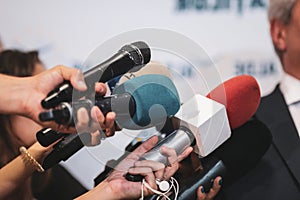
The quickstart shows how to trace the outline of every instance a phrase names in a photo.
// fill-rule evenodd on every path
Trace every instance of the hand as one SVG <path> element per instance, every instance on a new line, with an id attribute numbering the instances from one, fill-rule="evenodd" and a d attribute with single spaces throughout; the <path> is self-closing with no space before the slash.
<path id="1" fill-rule="evenodd" d="M 128 170 L 130 174 L 134 174 L 136 175 L 140 174 L 144 176 L 147 183 L 155 183 L 155 184 L 151 185 L 149 184 L 152 188 L 157 190 L 156 180 L 169 180 L 172 176 L 177 171 L 179 167 L 179 163 L 191 153 L 193 149 L 192 147 L 187 148 L 182 154 L 177 156 L 176 152 L 174 149 L 166 147 L 167 146 L 162 146 L 160 150 L 161 154 L 167 156 L 169 165 L 167 166 L 166 166 L 162 163 L 154 161 L 149 160 L 145 160 L 137 161 L 134 163 L 134 167 Z"/>
<path id="2" fill-rule="evenodd" d="M 218 177 L 216 177 L 214 181 L 213 186 L 207 194 L 206 192 L 205 194 L 204 189 L 201 185 L 198 189 L 197 192 L 197 200 L 213 200 L 213 199 L 218 193 L 221 187 L 222 183 L 222 179 L 219 175 Z"/>
<path id="3" fill-rule="evenodd" d="M 41 122 L 38 117 L 41 112 L 46 111 L 41 107 L 41 102 L 48 94 L 51 91 L 65 80 L 69 80 L 74 88 L 80 91 L 83 91 L 87 89 L 86 85 L 83 78 L 83 74 L 77 69 L 75 69 L 63 66 L 57 66 L 41 73 L 35 76 L 30 77 L 21 79 L 21 83 L 25 86 L 19 95 L 23 97 L 20 99 L 21 105 L 20 104 L 19 114 L 21 114 L 32 119 L 43 126 L 50 127 L 54 129 L 57 128 L 57 124 L 49 122 Z"/>
<path id="4" fill-rule="evenodd" d="M 76 130 L 71 127 L 60 126 L 53 122 L 41 122 L 38 117 L 41 112 L 46 111 L 41 107 L 41 102 L 48 94 L 51 91 L 65 80 L 69 80 L 74 88 L 80 91 L 85 91 L 87 88 L 86 83 L 85 85 L 83 74 L 79 70 L 63 66 L 57 66 L 50 69 L 33 77 L 25 78 L 23 82 L 26 88 L 21 95 L 22 99 L 20 109 L 21 114 L 32 119 L 38 123 L 45 127 L 50 127 L 54 129 L 54 130 L 58 129 L 62 132 L 75 132 Z M 109 113 L 105 118 L 102 113 L 98 107 L 94 107 L 91 111 L 91 115 L 93 120 L 92 127 L 87 127 L 87 122 L 86 115 L 89 118 L 86 110 L 81 113 L 79 112 L 78 116 L 79 129 L 80 131 L 91 132 L 102 129 L 106 129 L 108 137 L 109 136 L 114 134 L 114 128 L 113 124 L 115 117 L 115 113 Z M 96 91 L 104 95 L 106 93 L 106 89 L 105 84 L 100 83 L 95 86 Z"/>
<path id="5" fill-rule="evenodd" d="M 158 140 L 156 136 L 150 137 L 150 139 L 143 143 L 135 150 L 131 153 L 122 161 L 117 165 L 115 169 L 110 176 L 98 185 L 93 189 L 78 199 L 98 199 L 100 195 L 102 199 L 133 199 L 141 197 L 141 182 L 133 182 L 126 180 L 125 175 L 128 171 L 132 174 L 140 174 L 144 176 L 146 181 L 153 189 L 157 189 L 156 179 L 163 179 L 168 180 L 177 170 L 179 166 L 178 162 L 182 160 L 190 154 L 192 150 L 192 147 L 187 148 L 182 154 L 177 157 L 176 153 L 173 149 L 165 148 L 161 149 L 162 153 L 168 156 L 168 158 L 170 165 L 166 167 L 161 163 L 153 161 L 138 161 L 139 158 L 145 153 L 154 147 Z M 152 194 L 153 193 L 144 186 L 144 196 Z"/>
<path id="6" fill-rule="evenodd" d="M 116 130 L 120 130 L 115 125 L 115 120 L 116 114 L 113 112 L 108 112 L 105 117 L 100 109 L 96 106 L 93 106 L 90 113 L 91 119 L 90 118 L 88 112 L 85 108 L 82 108 L 78 109 L 77 113 L 77 117 L 78 121 L 76 125 L 76 128 L 77 132 L 91 132 L 91 146 L 100 144 L 101 140 L 101 133 L 104 133 L 106 137 L 109 137 L 114 135 Z M 105 84 L 103 83 L 96 83 L 95 86 L 95 92 L 99 95 L 105 96 L 106 92 L 107 92 L 107 88 Z"/>

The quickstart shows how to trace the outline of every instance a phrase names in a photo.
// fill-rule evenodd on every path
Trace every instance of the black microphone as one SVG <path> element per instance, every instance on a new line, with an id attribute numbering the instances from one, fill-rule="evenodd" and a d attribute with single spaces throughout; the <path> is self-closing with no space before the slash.
<path id="1" fill-rule="evenodd" d="M 54 130 L 50 128 L 44 128 L 40 130 L 36 133 L 37 142 L 38 141 L 42 146 L 46 147 L 48 146 L 59 139 L 66 136 L 71 135 L 71 134 L 64 133 L 57 131 Z"/>
<path id="2" fill-rule="evenodd" d="M 123 46 L 115 55 L 103 62 L 93 67 L 87 71 L 83 73 L 85 81 L 88 87 L 88 91 L 84 92 L 80 92 L 76 91 L 76 98 L 80 98 L 80 97 L 94 93 L 94 83 L 99 82 L 106 82 L 109 80 L 125 73 L 134 67 L 143 65 L 149 62 L 151 57 L 150 47 L 145 43 L 140 41 Z M 55 89 L 49 93 L 45 99 L 41 103 L 43 108 L 47 109 L 52 108 L 56 106 L 62 102 L 71 102 L 72 98 L 73 87 L 71 85 L 69 81 L 65 81 L 65 82 Z"/>
<path id="3" fill-rule="evenodd" d="M 128 93 L 124 93 L 120 94 L 116 94 L 104 97 L 97 97 L 96 95 L 94 102 L 90 99 L 84 99 L 76 101 L 68 102 L 63 102 L 58 105 L 55 109 L 51 109 L 47 111 L 40 113 L 39 116 L 40 121 L 44 122 L 45 121 L 54 121 L 59 124 L 70 126 L 75 126 L 75 122 L 77 122 L 77 118 L 76 115 L 79 108 L 85 107 L 89 112 L 94 105 L 100 108 L 104 116 L 109 112 L 113 111 L 119 114 L 123 114 L 123 115 L 127 114 L 127 117 L 133 117 L 136 111 L 136 106 L 134 97 Z"/>
<path id="4" fill-rule="evenodd" d="M 245 174 L 257 164 L 265 153 L 271 144 L 272 137 L 269 129 L 261 122 L 255 119 L 252 119 L 240 127 L 232 131 L 232 136 L 207 157 L 200 159 L 203 167 L 202 169 L 192 174 L 181 186 L 178 199 L 185 200 L 196 199 L 197 188 L 203 185 L 205 192 L 208 192 L 213 184 L 213 180 L 218 176 L 222 176 L 224 182 L 233 182 Z"/>
<path id="5" fill-rule="evenodd" d="M 54 145 L 53 149 L 50 153 L 44 160 L 42 165 L 45 170 L 50 168 L 61 161 L 65 161 L 87 144 L 90 144 L 91 140 L 91 137 L 90 133 L 81 133 L 79 134 L 71 134 L 67 137 L 62 138 L 58 143 Z"/>

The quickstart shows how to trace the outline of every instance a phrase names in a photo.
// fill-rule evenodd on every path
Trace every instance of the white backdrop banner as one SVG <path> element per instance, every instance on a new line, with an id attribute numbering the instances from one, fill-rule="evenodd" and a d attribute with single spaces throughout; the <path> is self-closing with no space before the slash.
<path id="1" fill-rule="evenodd" d="M 158 61 L 168 66 L 171 71 L 183 102 L 190 98 L 193 93 L 205 94 L 213 87 L 231 77 L 242 74 L 249 74 L 254 76 L 259 82 L 263 96 L 272 90 L 282 74 L 281 68 L 272 46 L 270 37 L 266 11 L 268 0 L 139 0 L 121 1 L 115 0 L 103 1 L 87 0 L 83 1 L 75 0 L 55 0 L 49 1 L 29 0 L 25 1 L 11 0 L 0 0 L 0 36 L 5 49 L 15 48 L 26 50 L 38 49 L 41 57 L 48 68 L 60 64 L 85 69 L 84 67 L 99 63 L 111 56 L 126 43 L 142 40 L 149 44 L 153 52 L 153 60 Z M 124 151 L 125 146 L 132 140 L 134 135 L 121 132 L 112 137 L 105 140 L 97 147 L 84 148 L 63 164 L 88 188 L 93 188 L 93 179 L 102 171 L 107 160 L 119 157 Z"/>

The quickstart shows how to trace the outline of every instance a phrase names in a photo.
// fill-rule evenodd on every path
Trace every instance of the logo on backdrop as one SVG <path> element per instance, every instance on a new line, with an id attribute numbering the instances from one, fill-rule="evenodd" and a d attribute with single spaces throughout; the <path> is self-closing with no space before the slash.
<path id="1" fill-rule="evenodd" d="M 214 12 L 225 11 L 236 12 L 239 14 L 244 14 L 244 12 L 249 10 L 266 9 L 267 1 L 268 0 L 177 0 L 176 3 L 176 9 L 179 11 L 183 11 L 194 10 L 200 12 Z"/>
<path id="2" fill-rule="evenodd" d="M 247 50 L 242 50 L 226 53 L 221 54 L 223 55 L 214 56 L 214 60 L 219 69 L 221 74 L 225 77 L 238 76 L 238 75 L 247 74 L 252 76 L 256 78 L 260 84 L 261 93 L 264 95 L 272 91 L 275 86 L 280 79 L 282 74 L 282 70 L 281 65 L 279 60 L 275 54 L 267 51 Z"/>
<path id="3" fill-rule="evenodd" d="M 279 69 L 278 62 L 274 59 L 263 59 L 259 60 L 251 59 L 238 59 L 236 55 L 231 66 L 233 67 L 233 71 L 230 70 L 232 75 L 237 75 L 235 76 L 246 74 L 257 77 L 263 77 L 261 78 L 278 75 L 277 74 L 279 73 L 278 67 Z M 166 66 L 173 66 L 171 67 L 177 69 L 181 76 L 189 78 L 193 78 L 198 75 L 193 71 L 193 66 L 188 64 L 178 63 L 169 62 Z M 207 67 L 205 64 L 201 66 L 203 67 Z M 203 63 L 206 61 L 202 61 Z"/>
<path id="4" fill-rule="evenodd" d="M 235 75 L 248 74 L 253 76 L 260 77 L 273 76 L 278 74 L 278 67 L 276 62 L 275 64 L 275 60 L 262 60 L 258 62 L 259 61 L 253 60 L 236 60 L 235 63 Z"/>

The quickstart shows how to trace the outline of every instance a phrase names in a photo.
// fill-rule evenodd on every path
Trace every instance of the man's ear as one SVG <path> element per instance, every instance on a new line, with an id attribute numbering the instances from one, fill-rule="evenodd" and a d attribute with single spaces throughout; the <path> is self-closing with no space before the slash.
<path id="1" fill-rule="evenodd" d="M 286 25 L 280 21 L 275 19 L 272 19 L 270 23 L 270 31 L 273 43 L 276 49 L 280 51 L 285 51 L 286 49 Z"/>

